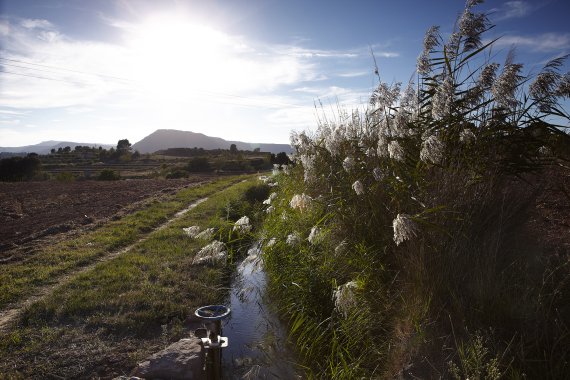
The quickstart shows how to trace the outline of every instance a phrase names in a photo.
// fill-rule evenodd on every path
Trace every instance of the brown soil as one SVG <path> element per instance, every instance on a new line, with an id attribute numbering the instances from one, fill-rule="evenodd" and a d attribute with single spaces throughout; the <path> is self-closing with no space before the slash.
<path id="1" fill-rule="evenodd" d="M 131 212 L 154 199 L 175 193 L 181 189 L 211 178 L 211 176 L 199 175 L 184 179 L 174 180 L 154 179 L 111 181 L 79 181 L 68 183 L 51 181 L 10 183 L 0 182 L 0 263 L 15 260 L 24 256 L 40 244 L 52 243 L 65 236 L 96 226 L 108 219 Z"/>

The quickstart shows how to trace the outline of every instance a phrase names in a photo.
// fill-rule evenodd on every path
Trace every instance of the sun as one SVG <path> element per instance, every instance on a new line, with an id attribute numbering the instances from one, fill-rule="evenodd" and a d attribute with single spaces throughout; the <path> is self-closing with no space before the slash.
<path id="1" fill-rule="evenodd" d="M 149 91 L 171 95 L 178 95 L 187 94 L 189 90 L 205 90 L 212 87 L 217 87 L 216 82 L 220 81 L 223 76 L 224 67 L 231 58 L 231 54 L 233 42 L 229 36 L 207 25 L 199 23 L 187 17 L 176 15 L 162 15 L 151 17 L 142 23 L 133 27 L 128 40 L 128 47 L 133 57 L 133 67 L 129 69 L 131 75 L 137 78 Z"/>

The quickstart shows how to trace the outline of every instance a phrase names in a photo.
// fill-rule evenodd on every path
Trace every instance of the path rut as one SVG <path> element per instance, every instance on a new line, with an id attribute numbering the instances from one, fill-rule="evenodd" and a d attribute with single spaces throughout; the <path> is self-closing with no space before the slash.
<path id="1" fill-rule="evenodd" d="M 89 265 L 79 268 L 71 273 L 60 276 L 55 284 L 47 285 L 39 288 L 35 290 L 34 294 L 24 300 L 13 305 L 4 310 L 0 311 L 0 333 L 6 332 L 14 320 L 21 315 L 24 309 L 32 304 L 41 300 L 51 294 L 57 288 L 67 283 L 76 276 L 91 270 L 100 263 L 111 260 L 129 251 L 139 244 L 147 240 L 153 234 L 165 228 L 183 216 L 191 210 L 208 199 L 207 196 L 194 202 L 184 209 L 178 212 L 171 218 L 151 231 L 147 234 L 130 245 L 119 250 L 110 253 L 105 256 L 98 259 Z"/>

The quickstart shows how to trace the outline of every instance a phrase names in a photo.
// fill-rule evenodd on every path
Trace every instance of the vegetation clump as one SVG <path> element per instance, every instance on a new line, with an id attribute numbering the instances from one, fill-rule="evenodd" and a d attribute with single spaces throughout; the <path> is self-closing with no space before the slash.
<path id="1" fill-rule="evenodd" d="M 120 175 L 115 171 L 111 169 L 105 169 L 101 171 L 97 177 L 98 180 L 107 181 L 119 180 L 120 179 Z"/>
<path id="2" fill-rule="evenodd" d="M 36 154 L 30 154 L 25 157 L 14 157 L 2 159 L 0 161 L 0 181 L 20 181 L 31 180 L 41 172 L 41 163 Z"/>
<path id="3" fill-rule="evenodd" d="M 485 42 L 482 35 L 492 27 L 485 15 L 474 10 L 479 1 L 469 1 L 450 37 L 444 41 L 437 26 L 427 31 L 417 67 L 419 80 L 404 87 L 380 81 L 365 111 L 342 112 L 333 122 L 323 116 L 316 132 L 293 134 L 291 141 L 296 151 L 294 168 L 276 172 L 277 195 L 265 202 L 267 216 L 262 237 L 265 243 L 263 259 L 269 274 L 270 291 L 289 320 L 291 332 L 314 377 L 347 379 L 404 376 L 412 378 L 563 378 L 570 368 L 570 311 L 563 300 L 570 299 L 569 272 L 565 259 L 549 257 L 542 248 L 541 237 L 529 234 L 532 207 L 545 182 L 545 169 L 567 175 L 569 137 L 566 131 L 570 116 L 559 103 L 568 96 L 568 74 L 558 73 L 566 57 L 551 60 L 536 77 L 523 75 L 523 67 L 510 51 L 502 65 L 489 61 L 487 53 L 495 41 Z"/>

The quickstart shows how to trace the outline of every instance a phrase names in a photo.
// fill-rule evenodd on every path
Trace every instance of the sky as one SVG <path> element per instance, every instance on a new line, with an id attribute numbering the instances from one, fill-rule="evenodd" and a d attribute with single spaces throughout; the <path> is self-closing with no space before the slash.
<path id="1" fill-rule="evenodd" d="M 379 80 L 374 71 L 376 61 L 381 81 L 406 83 L 413 77 L 425 32 L 431 25 L 440 25 L 443 36 L 449 35 L 465 3 L 461 0 L 90 0 L 0 0 L 0 146 L 23 146 L 50 140 L 114 144 L 125 137 L 133 144 L 158 129 L 187 130 L 232 140 L 262 143 L 288 143 L 291 130 L 315 130 L 319 115 L 324 112 L 334 117 L 335 111 L 364 107 Z M 486 11 L 495 27 L 486 34 L 487 39 L 500 37 L 492 49 L 497 58 L 515 46 L 517 62 L 525 63 L 525 72 L 536 72 L 550 59 L 570 53 L 570 0 L 536 0 L 490 1 L 476 7 L 477 11 Z"/>

